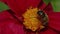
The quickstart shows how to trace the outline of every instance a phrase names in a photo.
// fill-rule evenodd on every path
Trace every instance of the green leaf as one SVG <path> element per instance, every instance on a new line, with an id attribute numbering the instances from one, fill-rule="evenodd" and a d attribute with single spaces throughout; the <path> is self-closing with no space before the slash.
<path id="1" fill-rule="evenodd" d="M 60 12 L 60 0 L 53 0 L 51 3 L 53 8 L 55 12 Z"/>
<path id="2" fill-rule="evenodd" d="M 42 0 L 47 4 L 50 2 L 52 5 L 54 11 L 56 12 L 60 12 L 60 0 Z"/>
<path id="3" fill-rule="evenodd" d="M 47 4 L 53 0 L 42 0 Z"/>
<path id="4" fill-rule="evenodd" d="M 7 5 L 2 2 L 0 2 L 0 12 L 2 12 L 4 10 L 8 10 L 9 8 Z"/>

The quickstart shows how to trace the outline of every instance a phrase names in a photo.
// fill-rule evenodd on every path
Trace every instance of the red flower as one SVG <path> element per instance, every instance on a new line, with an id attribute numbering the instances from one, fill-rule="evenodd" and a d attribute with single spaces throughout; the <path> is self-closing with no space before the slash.
<path id="1" fill-rule="evenodd" d="M 60 34 L 60 26 L 59 28 L 60 24 L 60 17 L 59 19 L 60 15 L 59 17 L 60 13 L 56 12 L 53 12 L 53 10 L 51 4 L 49 3 L 47 7 L 45 3 L 44 5 L 44 2 L 40 0 L 1 0 L 4 2 L 8 5 L 13 12 L 15 12 L 15 14 L 13 15 L 18 16 L 18 19 L 23 16 L 22 15 L 25 11 L 25 10 L 31 6 L 33 7 L 37 7 L 39 3 L 40 2 L 41 2 L 40 9 L 43 10 L 44 8 L 44 10 L 47 14 L 49 18 L 48 27 L 49 28 L 44 31 L 39 32 L 39 34 Z M 3 11 L 5 12 L 0 13 L 0 34 L 25 34 L 25 32 L 23 28 L 23 25 L 21 24 L 14 18 L 12 16 L 8 11 Z M 32 32 L 28 32 L 28 34 L 35 34 Z"/>

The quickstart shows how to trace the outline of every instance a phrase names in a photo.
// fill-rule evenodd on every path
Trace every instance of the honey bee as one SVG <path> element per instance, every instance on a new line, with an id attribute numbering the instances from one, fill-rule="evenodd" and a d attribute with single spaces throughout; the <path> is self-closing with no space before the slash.
<path id="1" fill-rule="evenodd" d="M 44 26 L 47 26 L 48 22 L 48 17 L 46 13 L 45 13 L 41 10 L 40 10 L 36 13 L 39 15 L 39 19 L 41 16 L 41 20 Z"/>

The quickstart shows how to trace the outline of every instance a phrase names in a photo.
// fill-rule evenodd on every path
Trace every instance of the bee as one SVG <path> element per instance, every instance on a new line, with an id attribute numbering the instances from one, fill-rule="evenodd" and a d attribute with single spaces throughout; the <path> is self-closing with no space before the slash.
<path id="1" fill-rule="evenodd" d="M 39 19 L 40 17 L 43 25 L 43 26 L 47 26 L 48 22 L 48 17 L 46 13 L 45 13 L 41 10 L 40 10 L 36 13 L 39 15 Z"/>

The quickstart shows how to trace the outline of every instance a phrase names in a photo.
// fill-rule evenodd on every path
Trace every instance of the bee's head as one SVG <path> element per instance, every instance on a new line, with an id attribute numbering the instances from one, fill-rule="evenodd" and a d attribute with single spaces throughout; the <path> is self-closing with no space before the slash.
<path id="1" fill-rule="evenodd" d="M 44 17 L 45 17 L 45 13 L 41 10 L 40 9 L 37 13 L 39 16 Z"/>

